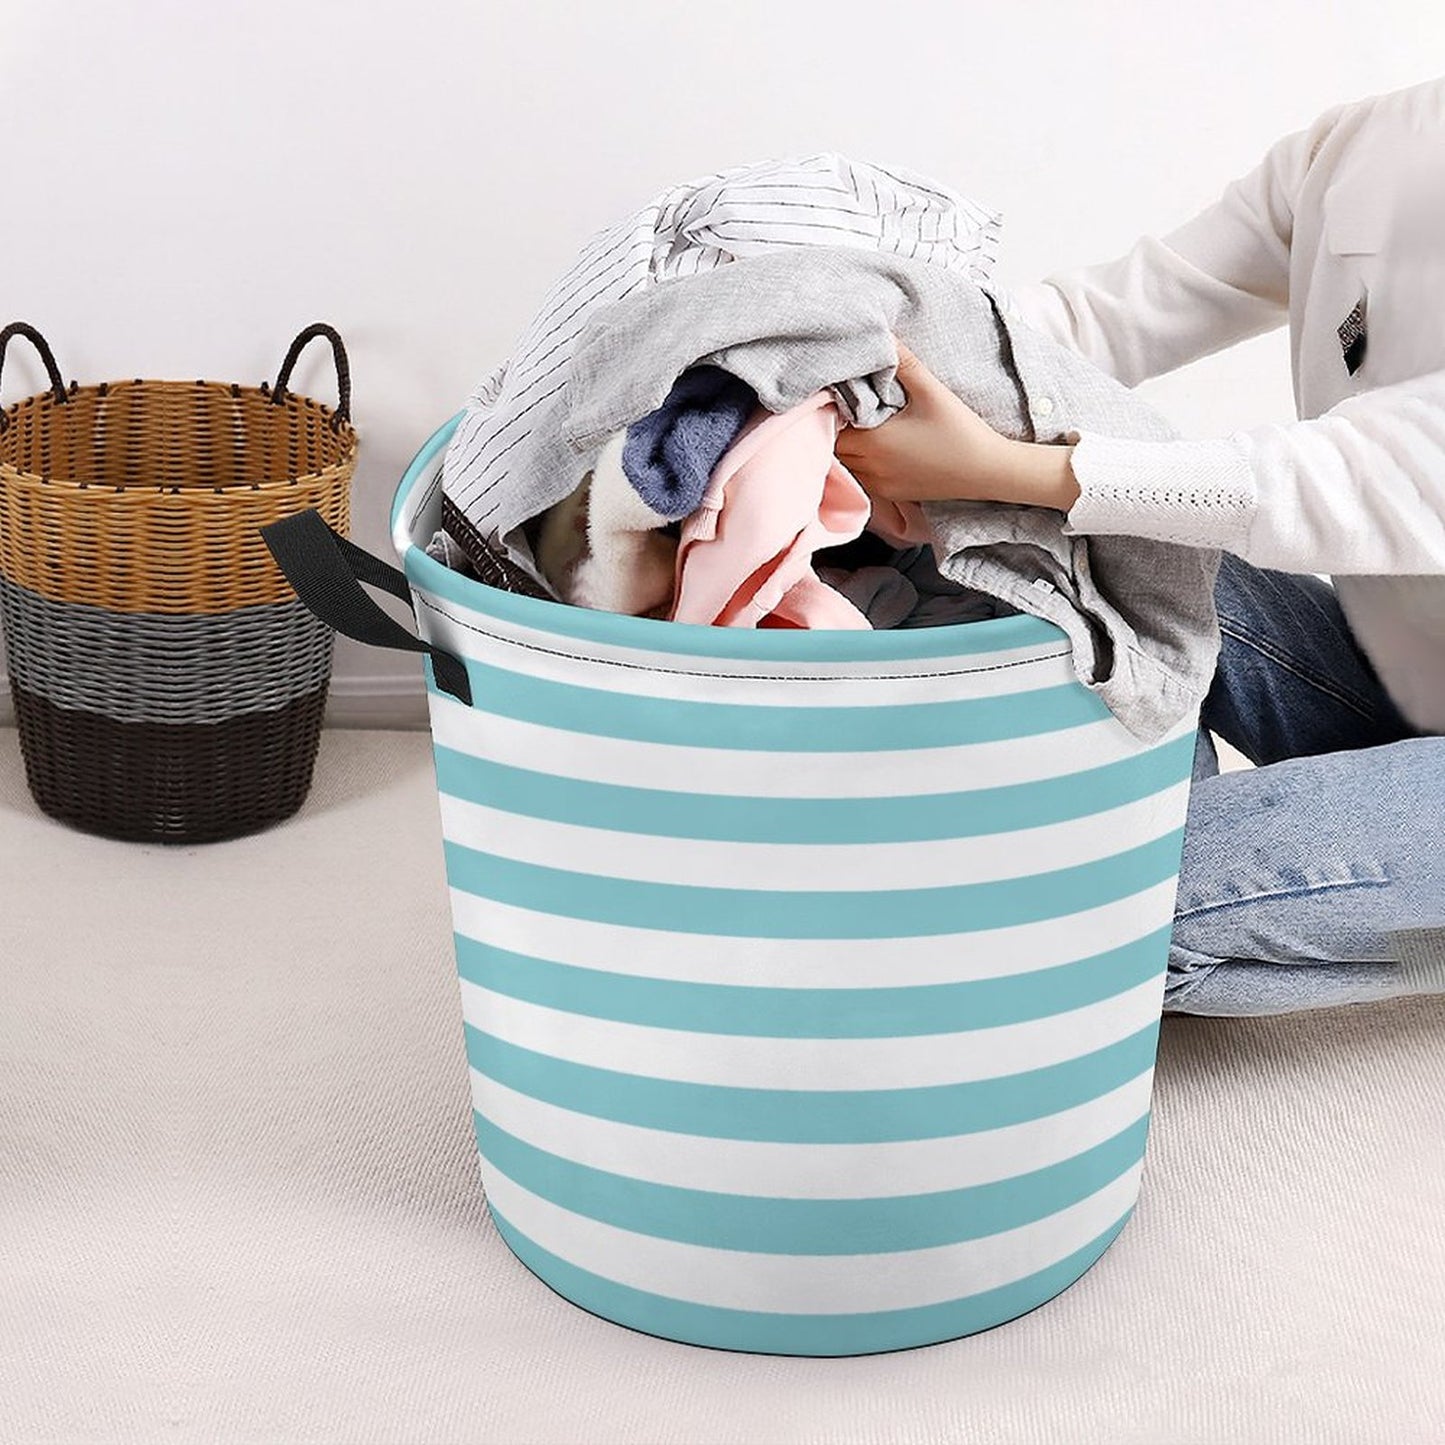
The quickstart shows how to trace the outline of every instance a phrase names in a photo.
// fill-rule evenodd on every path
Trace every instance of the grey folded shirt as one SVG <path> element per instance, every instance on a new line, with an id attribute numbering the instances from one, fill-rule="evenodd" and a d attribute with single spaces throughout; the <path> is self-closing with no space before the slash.
<path id="1" fill-rule="evenodd" d="M 1052 339 L 1003 316 L 986 290 L 954 272 L 916 260 L 846 249 L 807 247 L 750 257 L 699 275 L 666 281 L 600 310 L 577 341 L 564 388 L 527 418 L 530 430 L 509 441 L 506 472 L 487 493 L 469 502 L 466 522 L 536 574 L 523 525 L 579 485 L 607 437 L 659 406 L 678 375 L 694 364 L 717 365 L 746 381 L 770 411 L 784 412 L 826 387 L 849 423 L 870 428 L 895 413 L 906 401 L 895 371 L 897 334 L 944 383 L 998 431 L 1021 440 L 1056 441 L 1079 429 L 1135 439 L 1171 440 L 1176 430 L 1128 389 Z M 1212 679 L 1219 642 L 1212 595 L 1219 553 L 1145 539 L 1074 534 L 1061 511 L 991 502 L 949 502 L 924 505 L 941 575 L 1059 625 L 1071 640 L 1075 673 L 1139 739 L 1154 742 L 1199 707 Z"/>
<path id="2" fill-rule="evenodd" d="M 1017 614 L 1018 610 L 997 598 L 959 584 L 939 574 L 932 545 L 922 544 L 893 551 L 886 562 L 867 565 L 853 570 L 827 565 L 816 566 L 819 578 L 837 590 L 863 613 L 873 629 L 907 629 L 968 623 Z"/>

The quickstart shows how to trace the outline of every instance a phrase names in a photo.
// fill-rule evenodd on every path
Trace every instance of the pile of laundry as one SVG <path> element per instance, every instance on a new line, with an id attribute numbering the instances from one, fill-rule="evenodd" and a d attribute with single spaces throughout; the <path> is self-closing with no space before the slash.
<path id="1" fill-rule="evenodd" d="M 513 355 L 471 397 L 444 459 L 442 527 L 428 549 L 435 558 L 492 584 L 585 607 L 705 625 L 833 629 L 939 626 L 1027 612 L 1053 621 L 1070 636 L 1075 672 L 1139 738 L 1155 740 L 1198 706 L 1211 679 L 1219 640 L 1212 596 L 1218 553 L 1127 537 L 1073 535 L 1062 512 L 993 502 L 874 503 L 833 452 L 841 427 L 879 425 L 907 402 L 896 376 L 898 338 L 996 430 L 1027 441 L 1071 440 L 1084 428 L 1123 437 L 1170 439 L 1174 429 L 1124 387 L 1015 318 L 986 284 L 998 241 L 998 215 L 923 177 L 827 154 L 730 170 L 670 189 L 637 214 L 595 236 L 549 293 Z"/>
<path id="2" fill-rule="evenodd" d="M 1008 604 L 939 575 L 929 545 L 908 545 L 878 517 L 861 485 L 833 455 L 842 420 L 837 405 L 824 390 L 780 415 L 766 410 L 748 384 L 713 365 L 685 370 L 660 407 L 606 441 L 580 485 L 527 530 L 537 568 L 553 594 L 565 602 L 613 612 L 708 625 L 810 628 L 881 628 L 936 625 L 1011 614 Z M 513 588 L 548 596 L 527 572 L 511 580 Z M 918 509 L 892 507 L 901 519 Z"/>

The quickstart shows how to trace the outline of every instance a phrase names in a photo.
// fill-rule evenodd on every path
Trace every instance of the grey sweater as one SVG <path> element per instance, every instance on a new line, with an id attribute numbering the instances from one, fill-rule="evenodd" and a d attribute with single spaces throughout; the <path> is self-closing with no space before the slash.
<path id="1" fill-rule="evenodd" d="M 681 371 L 697 363 L 717 365 L 748 382 L 766 408 L 781 413 L 827 387 L 849 423 L 869 428 L 904 405 L 893 336 L 899 336 L 946 385 L 1001 433 L 1021 440 L 1060 441 L 1077 428 L 1136 439 L 1171 440 L 1175 430 L 1129 390 L 1050 338 L 1002 315 L 985 289 L 955 273 L 918 261 L 848 249 L 807 247 L 779 251 L 730 263 L 705 274 L 663 282 L 600 310 L 579 338 L 562 391 L 528 417 L 529 432 L 510 440 L 504 476 L 469 505 L 467 522 L 536 572 L 522 525 L 577 487 L 608 437 L 658 406 Z M 1131 537 L 1076 535 L 1058 510 L 999 503 L 951 502 L 924 505 L 941 574 L 1060 626 L 1071 638 L 1075 673 L 1141 741 L 1155 741 L 1199 706 L 1212 678 L 1219 644 L 1212 594 L 1219 553 Z"/>

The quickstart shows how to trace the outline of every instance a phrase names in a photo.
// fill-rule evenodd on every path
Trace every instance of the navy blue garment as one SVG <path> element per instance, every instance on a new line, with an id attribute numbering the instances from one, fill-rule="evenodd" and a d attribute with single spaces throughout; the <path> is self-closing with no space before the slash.
<path id="1" fill-rule="evenodd" d="M 695 511 L 715 467 L 758 404 L 757 394 L 748 384 L 720 368 L 706 365 L 689 368 L 678 377 L 660 407 L 628 426 L 622 457 L 623 471 L 645 504 L 667 521 L 683 518 Z"/>

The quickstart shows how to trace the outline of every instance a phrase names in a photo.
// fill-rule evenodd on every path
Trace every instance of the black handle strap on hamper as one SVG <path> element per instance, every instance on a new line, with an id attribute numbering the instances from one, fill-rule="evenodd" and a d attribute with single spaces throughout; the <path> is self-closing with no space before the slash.
<path id="1" fill-rule="evenodd" d="M 0 329 L 0 375 L 2 375 L 6 351 L 12 338 L 16 336 L 22 336 L 29 340 L 38 353 L 47 372 L 55 400 L 58 405 L 66 404 L 67 400 L 64 384 L 50 347 L 39 331 L 28 323 L 15 321 Z M 4 412 L 0 410 L 0 433 L 8 428 L 9 421 Z"/>
<path id="2" fill-rule="evenodd" d="M 338 405 L 331 422 L 334 429 L 350 422 L 351 380 L 348 357 L 342 339 L 334 327 L 322 322 L 316 322 L 304 329 L 291 344 L 285 356 L 276 380 L 272 399 L 275 405 L 284 404 L 292 371 L 303 349 L 316 338 L 323 337 L 331 343 L 338 379 Z"/>
<path id="3" fill-rule="evenodd" d="M 272 555 L 303 604 L 322 621 L 349 638 L 368 645 L 430 656 L 438 688 L 470 706 L 472 699 L 470 681 L 463 661 L 409 632 L 362 590 L 362 584 L 377 588 L 410 604 L 410 592 L 404 573 L 336 533 L 315 509 L 294 514 L 258 529 Z"/>

